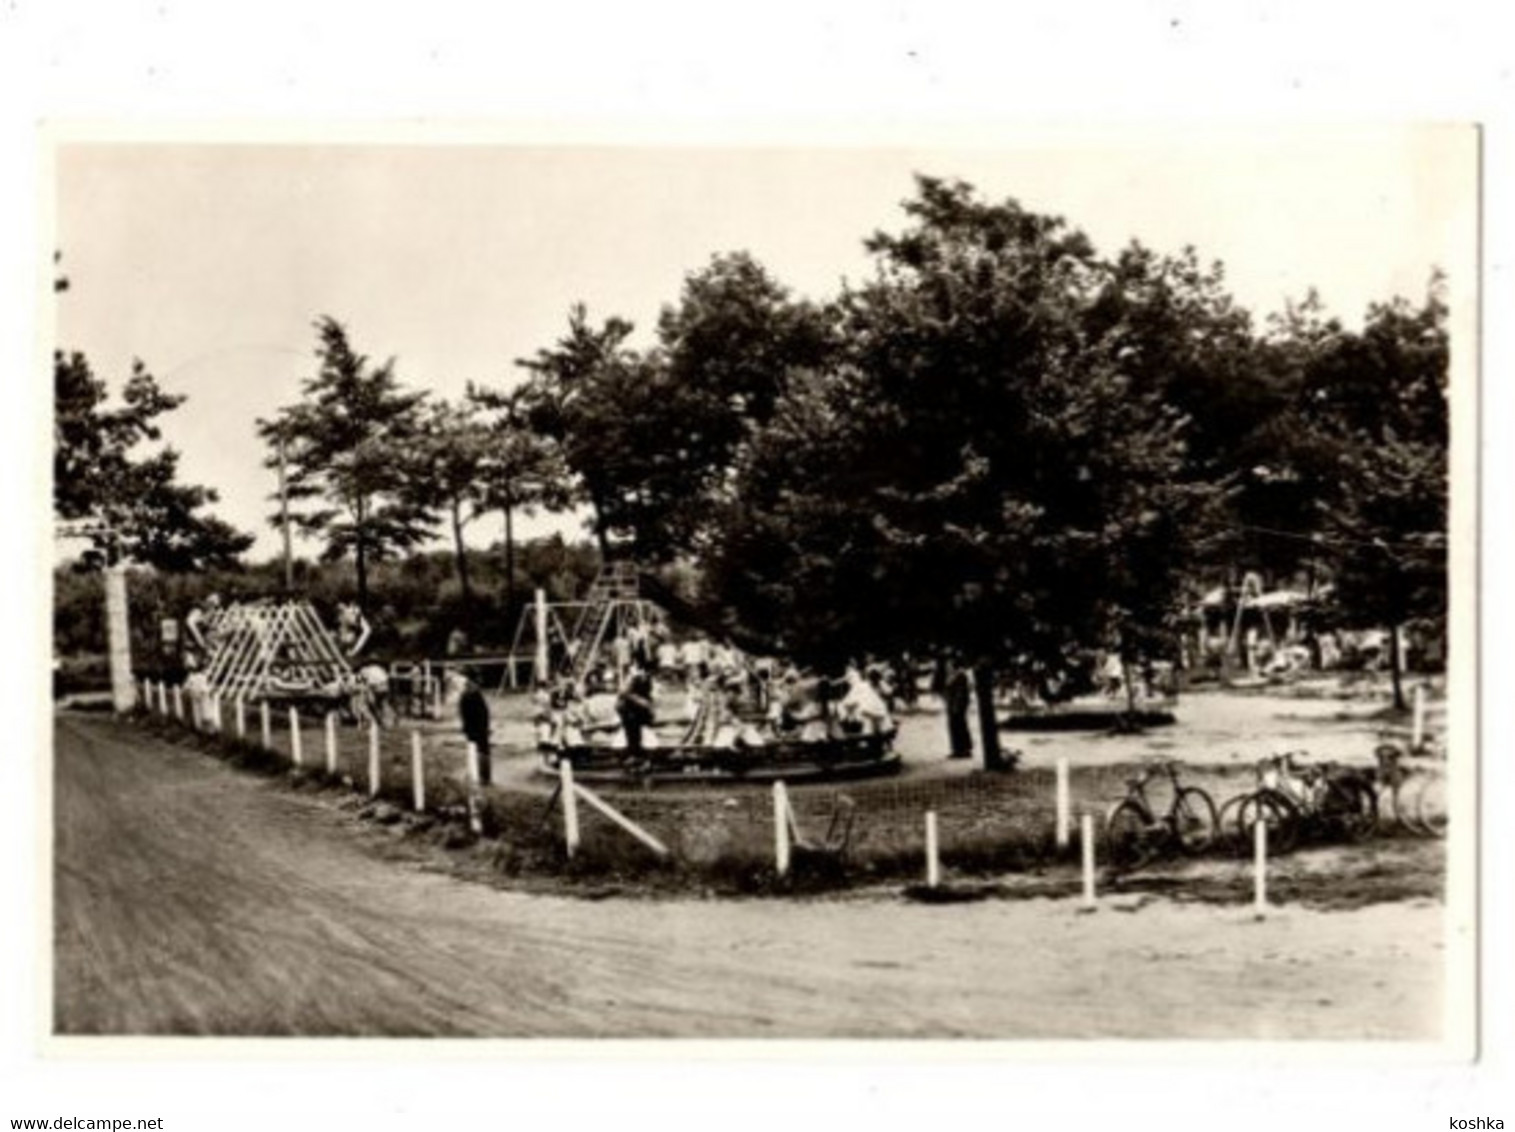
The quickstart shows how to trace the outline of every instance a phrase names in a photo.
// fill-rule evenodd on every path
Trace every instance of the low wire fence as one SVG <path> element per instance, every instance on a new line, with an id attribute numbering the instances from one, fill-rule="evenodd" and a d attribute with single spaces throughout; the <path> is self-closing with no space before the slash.
<path id="1" fill-rule="evenodd" d="M 592 791 L 566 777 L 549 790 L 482 786 L 470 747 L 458 737 L 410 727 L 344 727 L 334 714 L 318 715 L 264 703 L 223 702 L 145 683 L 142 698 L 150 717 L 215 738 L 229 750 L 371 798 L 374 817 L 443 839 L 449 849 L 488 841 L 494 866 L 510 874 L 549 873 L 605 880 L 666 878 L 679 888 L 694 882 L 724 891 L 753 892 L 835 886 L 842 882 L 938 876 L 941 864 L 966 875 L 1037 869 L 1059 864 L 1093 866 L 1093 854 L 1084 852 L 1080 826 L 1099 836 L 1103 816 L 1127 794 L 1131 766 L 1028 768 L 1009 775 L 975 772 L 949 777 L 764 788 L 753 785 Z M 1218 805 L 1257 786 L 1251 765 L 1184 767 L 1182 784 L 1206 790 Z M 1147 793 L 1155 814 L 1167 811 L 1172 787 L 1155 781 Z"/>

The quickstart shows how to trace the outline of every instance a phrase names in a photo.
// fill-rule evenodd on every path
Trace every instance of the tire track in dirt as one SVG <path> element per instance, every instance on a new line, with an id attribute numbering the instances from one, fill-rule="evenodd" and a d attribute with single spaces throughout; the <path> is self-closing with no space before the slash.
<path id="1" fill-rule="evenodd" d="M 731 1037 L 1437 1037 L 1441 990 L 1441 905 L 1425 900 L 1327 914 L 1292 908 L 1258 925 L 1241 909 L 1154 903 L 1134 913 L 1076 916 L 1069 901 L 1002 901 L 934 908 L 874 898 L 817 901 L 579 900 L 504 892 L 384 859 L 319 803 L 196 752 L 154 740 L 108 720 L 59 715 L 55 743 L 54 1029 L 61 1034 Z"/>

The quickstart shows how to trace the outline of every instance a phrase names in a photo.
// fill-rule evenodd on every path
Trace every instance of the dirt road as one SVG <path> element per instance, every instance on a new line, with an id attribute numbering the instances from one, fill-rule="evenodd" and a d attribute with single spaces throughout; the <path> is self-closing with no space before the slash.
<path id="1" fill-rule="evenodd" d="M 1098 1037 L 1435 1038 L 1441 998 L 1441 905 L 1427 900 L 1332 913 L 1287 909 L 1258 924 L 1241 909 L 1155 903 L 1079 916 L 1070 902 L 1039 900 L 931 907 L 876 897 L 820 901 L 578 900 L 504 892 L 380 858 L 374 834 L 360 835 L 316 801 L 110 722 L 64 714 L 56 729 L 55 1028 L 61 1034 L 917 1037 L 1071 1038 Z"/>

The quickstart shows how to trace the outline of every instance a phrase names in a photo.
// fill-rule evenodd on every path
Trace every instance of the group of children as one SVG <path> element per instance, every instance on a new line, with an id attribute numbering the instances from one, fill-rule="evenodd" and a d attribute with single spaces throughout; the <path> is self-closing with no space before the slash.
<path id="1" fill-rule="evenodd" d="M 637 753 L 668 745 L 717 749 L 760 748 L 779 743 L 822 743 L 868 735 L 892 735 L 896 726 L 884 691 L 882 670 L 850 665 L 840 680 L 806 674 L 791 665 L 781 671 L 774 661 L 747 658 L 729 645 L 704 643 L 698 652 L 684 644 L 677 665 L 652 667 L 633 656 L 618 684 L 601 668 L 579 682 L 569 678 L 538 686 L 535 693 L 537 741 L 542 750 L 600 747 Z M 684 693 L 681 702 L 675 690 L 680 685 Z"/>

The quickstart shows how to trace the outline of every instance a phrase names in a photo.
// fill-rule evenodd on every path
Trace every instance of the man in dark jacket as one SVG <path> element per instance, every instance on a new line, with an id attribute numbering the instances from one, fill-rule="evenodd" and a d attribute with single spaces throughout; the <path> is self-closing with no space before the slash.
<path id="1" fill-rule="evenodd" d="M 973 757 L 973 741 L 969 723 L 969 715 L 972 698 L 971 672 L 960 656 L 952 655 L 948 660 L 943 692 L 943 696 L 949 734 L 950 749 L 949 758 L 966 759 Z"/>
<path id="2" fill-rule="evenodd" d="M 468 742 L 477 748 L 480 785 L 489 785 L 491 781 L 490 738 L 491 729 L 489 708 L 479 686 L 476 674 L 467 669 L 464 673 L 464 686 L 458 704 L 463 733 Z"/>
<path id="3" fill-rule="evenodd" d="M 633 661 L 630 674 L 620 693 L 617 706 L 626 740 L 628 754 L 633 758 L 639 758 L 644 748 L 643 731 L 654 723 L 653 685 L 645 666 L 641 661 Z"/>

